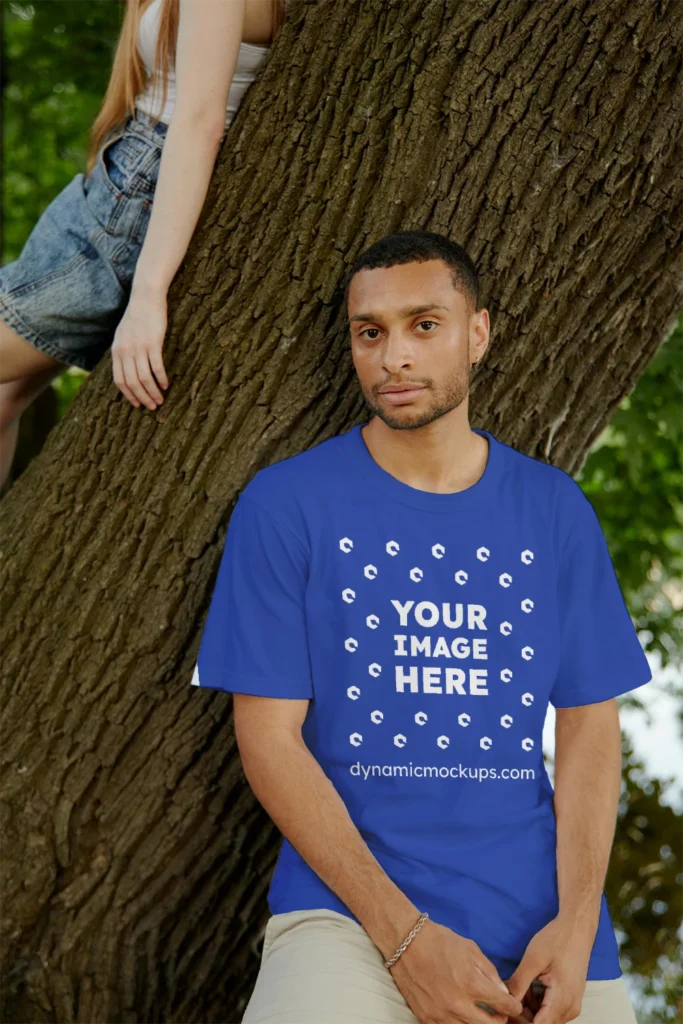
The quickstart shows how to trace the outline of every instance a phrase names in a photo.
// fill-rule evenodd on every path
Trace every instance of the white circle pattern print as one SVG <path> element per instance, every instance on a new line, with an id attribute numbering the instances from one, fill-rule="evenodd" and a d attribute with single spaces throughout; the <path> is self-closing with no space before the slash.
<path id="1" fill-rule="evenodd" d="M 390 603 L 398 615 L 400 627 L 410 627 L 410 613 L 418 627 L 431 628 L 441 623 L 447 628 L 462 628 L 486 630 L 486 608 L 479 604 L 441 602 L 441 606 L 428 600 L 402 602 L 391 598 Z M 409 640 L 413 650 L 431 657 L 441 654 L 463 658 L 477 650 L 475 656 L 486 657 L 486 638 L 482 637 L 473 640 L 471 645 L 463 637 L 456 637 L 449 646 L 445 636 L 440 636 L 433 648 L 429 636 L 422 639 L 414 635 L 394 634 L 399 647 L 393 654 L 404 657 L 408 652 L 406 644 Z M 511 599 L 527 616 L 534 610 L 534 600 L 528 596 L 519 599 L 515 594 L 516 579 L 508 570 L 497 573 L 498 584 L 511 593 Z M 534 740 L 525 734 L 524 719 L 517 721 L 513 715 L 505 712 L 498 721 L 502 730 L 516 730 L 519 734 L 519 748 L 528 752 L 534 748 Z M 408 684 L 413 692 L 418 690 L 417 669 L 407 677 L 397 664 L 396 669 L 396 690 L 400 692 Z M 357 587 L 377 578 L 381 568 L 369 562 L 362 569 L 362 577 L 349 579 Z M 510 660 L 517 655 L 527 662 L 533 658 L 533 648 L 514 639 L 509 655 Z M 485 566 L 495 555 L 489 547 L 481 546 L 476 549 L 476 559 Z M 449 567 L 447 574 L 461 587 L 469 582 L 468 572 L 458 568 L 452 575 Z M 441 563 L 447 554 L 445 546 L 436 541 L 429 548 L 434 559 Z M 425 580 L 425 571 L 419 566 L 412 566 L 407 573 L 411 581 L 422 584 Z M 452 688 L 456 679 L 462 684 L 465 674 L 462 669 L 447 669 L 447 684 Z M 386 553 L 395 559 L 400 554 L 400 544 L 395 540 L 388 540 L 384 547 Z M 413 714 L 413 722 L 418 727 L 424 727 L 430 721 L 427 711 L 421 710 Z M 511 620 L 504 619 L 498 623 L 499 632 L 506 637 L 512 637 L 514 632 Z M 353 551 L 353 538 L 343 537 L 339 539 L 339 550 L 346 555 Z M 365 625 L 370 629 L 376 629 L 380 622 L 380 616 L 375 612 L 365 616 Z M 441 732 L 433 742 L 443 750 L 449 746 L 452 736 Z M 381 675 L 383 667 L 381 663 L 374 661 L 368 664 L 368 674 L 375 679 Z M 495 737 L 480 735 L 479 746 L 484 751 L 494 748 Z M 358 652 L 359 641 L 351 636 L 343 642 L 347 653 Z M 398 732 L 393 738 L 394 746 L 402 748 L 409 744 L 409 736 Z M 355 600 L 357 590 L 349 586 L 342 590 L 342 598 L 348 604 Z M 521 565 L 531 565 L 535 554 L 528 548 L 520 552 Z M 426 676 L 422 683 L 426 693 L 442 693 L 433 686 L 434 676 Z M 469 727 L 473 720 L 469 713 L 463 712 L 457 716 L 458 727 Z M 500 670 L 499 679 L 505 685 L 514 678 L 512 669 L 505 667 Z M 371 724 L 380 725 L 384 719 L 383 710 L 377 708 L 370 713 Z M 520 697 L 521 707 L 531 707 L 535 695 L 527 690 Z M 362 692 L 358 685 L 351 685 L 346 690 L 348 698 L 356 701 Z M 349 735 L 349 741 L 354 747 L 363 743 L 363 732 L 355 731 Z M 432 582 L 427 572 L 427 584 Z M 442 581 L 434 579 L 438 587 Z"/>

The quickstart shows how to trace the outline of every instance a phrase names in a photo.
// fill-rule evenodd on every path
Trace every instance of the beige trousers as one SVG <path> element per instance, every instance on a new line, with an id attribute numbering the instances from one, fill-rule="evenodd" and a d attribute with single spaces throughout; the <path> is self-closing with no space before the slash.
<path id="1" fill-rule="evenodd" d="M 242 1024 L 420 1024 L 396 985 L 390 971 L 384 967 L 382 955 L 365 930 L 351 918 L 332 910 L 314 909 L 271 915 L 266 924 L 261 963 L 255 986 L 242 1019 Z M 587 981 L 580 1014 L 572 1024 L 638 1024 L 623 979 Z"/>

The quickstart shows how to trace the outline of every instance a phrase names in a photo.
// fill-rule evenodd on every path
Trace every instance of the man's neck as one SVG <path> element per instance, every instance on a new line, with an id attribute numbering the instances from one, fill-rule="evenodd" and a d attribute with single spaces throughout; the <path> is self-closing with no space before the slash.
<path id="1" fill-rule="evenodd" d="M 480 479 L 486 467 L 488 456 L 488 440 L 472 430 L 466 416 L 454 417 L 447 413 L 427 425 L 410 429 L 398 429 L 390 427 L 376 415 L 361 430 L 363 439 L 372 457 L 380 467 L 405 484 L 423 491 L 439 493 L 452 493 L 471 487 Z"/>

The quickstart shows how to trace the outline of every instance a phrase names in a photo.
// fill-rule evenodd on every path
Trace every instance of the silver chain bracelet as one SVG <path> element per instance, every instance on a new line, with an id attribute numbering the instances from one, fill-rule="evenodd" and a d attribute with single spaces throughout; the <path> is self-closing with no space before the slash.
<path id="1" fill-rule="evenodd" d="M 394 964 L 404 951 L 424 922 L 429 916 L 427 912 L 423 912 L 420 916 L 419 920 L 411 930 L 409 934 L 402 944 L 398 948 L 394 955 L 388 960 L 384 962 L 384 967 L 389 968 Z"/>

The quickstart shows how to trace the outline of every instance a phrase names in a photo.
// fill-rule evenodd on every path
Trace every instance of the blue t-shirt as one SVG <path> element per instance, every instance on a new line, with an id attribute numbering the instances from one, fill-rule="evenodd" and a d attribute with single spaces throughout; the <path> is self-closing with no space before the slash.
<path id="1" fill-rule="evenodd" d="M 485 430 L 475 429 L 490 442 L 486 469 L 475 485 L 454 493 L 433 493 L 405 484 L 378 466 L 357 427 L 259 471 L 244 488 L 234 509 L 193 676 L 193 685 L 264 696 L 310 700 L 301 735 L 340 795 L 357 829 L 388 876 L 431 919 L 475 941 L 505 979 L 514 972 L 531 937 L 558 913 L 555 816 L 552 789 L 542 754 L 542 731 L 549 701 L 558 709 L 604 701 L 649 682 L 652 673 L 623 599 L 597 514 L 578 484 L 564 471 L 519 452 Z M 358 920 L 284 837 L 267 897 L 271 913 L 326 907 Z M 621 976 L 616 939 L 604 894 L 587 976 L 590 981 Z"/>

